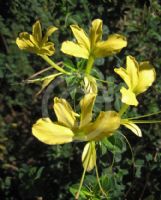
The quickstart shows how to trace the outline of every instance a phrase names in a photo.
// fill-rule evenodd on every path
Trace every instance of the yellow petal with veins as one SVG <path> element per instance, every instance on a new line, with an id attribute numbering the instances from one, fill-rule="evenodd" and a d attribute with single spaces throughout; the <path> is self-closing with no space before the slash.
<path id="1" fill-rule="evenodd" d="M 96 164 L 96 153 L 95 146 L 95 142 L 89 142 L 85 145 L 82 155 L 82 161 L 84 169 L 86 169 L 86 171 L 91 171 L 93 169 Z"/>
<path id="2" fill-rule="evenodd" d="M 156 75 L 155 68 L 147 61 L 143 62 L 141 62 L 139 66 L 139 79 L 137 87 L 135 88 L 135 92 L 138 94 L 142 93 L 148 89 L 152 84 L 155 80 L 156 79 Z"/>
<path id="3" fill-rule="evenodd" d="M 130 89 L 131 87 L 131 81 L 129 75 L 127 73 L 126 69 L 125 69 L 121 67 L 120 68 L 116 68 L 114 69 L 115 73 L 117 73 L 125 82 Z"/>
<path id="4" fill-rule="evenodd" d="M 128 105 L 132 105 L 137 106 L 138 105 L 138 101 L 137 101 L 135 93 L 134 93 L 129 89 L 125 89 L 127 88 L 122 87 L 120 91 L 122 95 L 122 97 L 121 101 L 124 103 Z"/>
<path id="5" fill-rule="evenodd" d="M 40 119 L 34 124 L 32 128 L 32 132 L 35 137 L 42 142 L 46 144 L 52 145 L 57 144 L 62 144 L 71 142 L 74 135 L 74 134 L 70 129 L 60 125 L 58 125 L 54 123 L 48 118 L 43 118 L 41 119 Z"/>
<path id="6" fill-rule="evenodd" d="M 35 38 L 35 37 L 32 36 L 34 35 L 30 35 L 29 39 L 30 37 L 30 42 L 32 42 L 33 47 L 35 47 L 39 49 L 40 45 L 38 42 Z"/>
<path id="7" fill-rule="evenodd" d="M 31 46 L 32 47 L 34 47 L 34 45 L 30 40 L 30 35 L 26 32 L 22 32 L 22 34 L 21 32 L 19 36 L 16 40 L 16 43 L 20 49 L 26 49 Z"/>
<path id="8" fill-rule="evenodd" d="M 89 39 L 83 29 L 82 29 L 77 25 L 71 25 L 70 27 L 78 43 L 82 48 L 82 46 L 89 51 L 90 49 L 90 43 Z"/>
<path id="9" fill-rule="evenodd" d="M 64 99 L 55 97 L 54 100 L 54 110 L 57 117 L 59 123 L 70 128 L 73 128 L 75 124 L 76 120 L 76 116 L 78 116 L 78 114 L 74 112 L 69 103 Z"/>
<path id="10" fill-rule="evenodd" d="M 84 126 L 84 130 L 86 133 L 87 140 L 99 140 L 103 138 L 104 137 L 108 137 L 114 133 L 114 131 L 118 129 L 120 125 L 120 117 L 118 113 L 114 111 L 109 111 L 105 112 L 100 112 L 100 113 L 96 120 L 92 123 L 91 123 L 85 127 Z"/>
<path id="11" fill-rule="evenodd" d="M 142 137 L 142 133 L 141 130 L 137 125 L 130 121 L 128 121 L 122 124 L 123 125 L 127 128 L 129 129 L 135 134 L 139 137 Z"/>
<path id="12" fill-rule="evenodd" d="M 98 92 L 96 79 L 92 76 L 90 75 L 86 75 L 84 78 L 84 90 L 85 94 L 92 93 L 98 94 L 96 93 Z"/>
<path id="13" fill-rule="evenodd" d="M 130 56 L 127 56 L 126 59 L 126 71 L 129 77 L 131 83 L 132 84 L 128 85 L 129 89 L 134 90 L 138 83 L 139 73 L 139 66 L 137 62 L 134 57 Z"/>
<path id="14" fill-rule="evenodd" d="M 61 51 L 66 54 L 77 57 L 81 58 L 88 59 L 89 55 L 89 53 L 88 48 L 87 50 L 84 46 L 80 46 L 80 45 L 75 43 L 71 41 L 66 41 L 62 43 Z"/>
<path id="15" fill-rule="evenodd" d="M 42 43 L 44 43 L 48 41 L 48 37 L 52 35 L 52 33 L 53 33 L 57 30 L 59 30 L 54 26 L 52 26 L 48 28 L 42 40 Z"/>
<path id="16" fill-rule="evenodd" d="M 26 42 L 19 38 L 17 38 L 16 41 L 16 43 L 20 49 L 24 49 L 28 48 L 28 44 Z"/>
<path id="17" fill-rule="evenodd" d="M 50 56 L 54 54 L 55 52 L 54 44 L 51 42 L 48 42 L 44 43 L 44 44 L 37 53 L 38 54 L 40 54 Z"/>
<path id="18" fill-rule="evenodd" d="M 96 19 L 92 21 L 92 26 L 90 30 L 90 38 L 89 36 L 90 40 L 91 48 L 93 48 L 97 42 L 99 42 L 102 38 L 102 24 L 103 24 L 102 20 L 98 19 Z"/>
<path id="19" fill-rule="evenodd" d="M 96 94 L 92 93 L 88 93 L 90 94 L 86 94 L 80 102 L 81 112 L 80 127 L 81 128 L 86 125 L 90 122 L 91 122 L 92 118 L 92 112 L 96 96 Z"/>
<path id="20" fill-rule="evenodd" d="M 127 46 L 127 42 L 126 37 L 123 36 L 118 34 L 114 34 L 110 35 L 106 41 L 102 41 L 97 43 L 95 47 L 95 49 L 93 53 L 95 56 L 96 57 L 103 57 L 112 55 L 117 53 L 121 51 L 121 49 Z"/>
<path id="21" fill-rule="evenodd" d="M 35 22 L 32 27 L 32 35 L 37 42 L 40 43 L 42 39 L 42 31 L 40 21 L 39 20 Z"/>

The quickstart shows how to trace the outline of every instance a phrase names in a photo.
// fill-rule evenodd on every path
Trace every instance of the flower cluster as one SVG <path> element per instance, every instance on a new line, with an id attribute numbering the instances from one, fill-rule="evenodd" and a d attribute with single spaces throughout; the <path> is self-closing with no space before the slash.
<path id="1" fill-rule="evenodd" d="M 85 171 L 91 171 L 96 165 L 96 143 L 101 140 L 114 134 L 120 127 L 122 125 L 131 130 L 135 134 L 140 137 L 142 136 L 141 129 L 135 124 L 140 123 L 150 123 L 153 121 L 139 120 L 139 117 L 129 118 L 124 118 L 123 115 L 129 106 L 137 106 L 139 103 L 137 97 L 140 94 L 144 92 L 152 85 L 156 78 L 156 73 L 154 67 L 147 61 L 145 61 L 138 63 L 135 58 L 129 55 L 126 58 L 126 68 L 121 67 L 114 69 L 115 73 L 119 75 L 127 85 L 121 87 L 120 91 L 122 96 L 121 98 L 122 104 L 120 111 L 110 110 L 102 111 L 101 110 L 96 118 L 93 117 L 93 109 L 99 90 L 96 77 L 92 76 L 91 73 L 95 60 L 102 57 L 111 56 L 119 52 L 128 45 L 126 37 L 119 34 L 113 34 L 108 36 L 107 40 L 102 40 L 102 28 L 103 24 L 101 19 L 96 19 L 92 21 L 92 23 L 88 34 L 77 25 L 71 25 L 70 27 L 76 40 L 72 41 L 65 41 L 62 43 L 61 50 L 64 54 L 80 58 L 85 59 L 86 63 L 83 74 L 84 78 L 84 95 L 80 101 L 80 113 L 77 113 L 65 99 L 56 97 L 54 99 L 53 108 L 58 121 L 54 122 L 48 117 L 38 119 L 32 128 L 32 132 L 35 137 L 42 142 L 51 145 L 62 144 L 74 141 L 81 141 L 86 142 L 82 155 L 82 163 Z M 40 56 L 50 65 L 56 69 L 59 73 L 53 74 L 42 78 L 29 80 L 27 81 L 33 83 L 39 81 L 43 81 L 41 92 L 52 81 L 58 76 L 71 76 L 76 70 L 71 71 L 64 69 L 51 60 L 48 56 L 52 56 L 55 52 L 54 43 L 48 41 L 49 36 L 58 29 L 53 26 L 49 28 L 43 37 L 40 22 L 38 21 L 33 25 L 32 34 L 26 32 L 20 33 L 20 34 L 16 41 L 17 44 L 20 49 L 27 50 Z M 156 120 L 155 122 L 161 122 Z"/>

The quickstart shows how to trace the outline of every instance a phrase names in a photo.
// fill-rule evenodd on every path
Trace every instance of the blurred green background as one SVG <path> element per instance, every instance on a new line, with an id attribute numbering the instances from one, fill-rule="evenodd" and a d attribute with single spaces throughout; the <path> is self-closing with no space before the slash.
<path id="1" fill-rule="evenodd" d="M 153 0 L 78 0 L 7 0 L 0 2 L 0 114 L 0 199 L 3 200 L 67 200 L 74 199 L 71 193 L 75 193 L 75 186 L 71 186 L 79 181 L 82 172 L 81 157 L 82 144 L 77 143 L 58 146 L 48 146 L 36 140 L 31 134 L 31 129 L 32 125 L 41 115 L 41 94 L 38 98 L 34 98 L 35 93 L 39 90 L 39 85 L 29 85 L 23 84 L 23 80 L 39 70 L 48 66 L 40 58 L 34 55 L 20 51 L 15 43 L 16 38 L 20 32 L 25 31 L 30 32 L 33 23 L 38 19 L 40 19 L 44 29 L 50 25 L 54 25 L 60 29 L 50 39 L 55 42 L 56 52 L 53 59 L 60 62 L 64 56 L 59 50 L 61 42 L 72 37 L 69 25 L 76 23 L 87 30 L 91 21 L 96 18 L 103 18 L 105 39 L 109 33 L 120 33 L 126 36 L 128 40 L 128 46 L 120 54 L 97 63 L 100 69 L 109 79 L 115 77 L 118 84 L 122 81 L 113 72 L 113 68 L 120 64 L 123 66 L 125 62 L 125 55 L 131 55 L 136 57 L 138 61 L 149 60 L 155 66 L 157 73 L 157 79 L 154 85 L 145 93 L 139 99 L 140 103 L 138 107 L 130 110 L 128 114 L 145 114 L 161 110 L 160 102 L 161 96 L 161 1 Z M 105 146 L 98 153 L 98 157 L 102 159 L 98 163 L 103 186 L 109 194 L 111 200 L 161 200 L 161 194 L 160 190 L 161 186 L 161 140 L 160 135 L 161 129 L 161 125 L 156 124 L 154 125 L 141 125 L 143 133 L 143 138 L 137 138 L 131 134 L 126 130 L 123 131 L 129 140 L 133 149 L 135 160 L 135 167 L 131 163 L 131 153 L 128 146 L 123 144 L 118 148 L 114 148 L 109 145 Z M 88 199 L 95 200 L 103 199 L 99 194 L 94 172 L 86 176 L 86 186 L 80 199 Z M 111 152 L 115 152 L 114 164 L 112 170 L 110 167 L 112 155 Z M 113 92 L 114 103 L 116 110 L 118 106 L 118 99 Z"/>

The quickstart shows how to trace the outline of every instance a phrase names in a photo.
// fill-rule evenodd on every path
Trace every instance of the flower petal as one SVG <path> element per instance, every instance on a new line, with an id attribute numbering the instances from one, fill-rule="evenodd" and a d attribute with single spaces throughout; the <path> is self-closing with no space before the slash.
<path id="1" fill-rule="evenodd" d="M 134 90 L 138 83 L 139 70 L 139 66 L 137 62 L 134 57 L 131 56 L 127 56 L 126 59 L 126 71 L 129 77 L 131 83 L 129 87 L 131 90 Z"/>
<path id="2" fill-rule="evenodd" d="M 95 146 L 95 142 L 89 142 L 85 145 L 82 155 L 82 161 L 84 169 L 86 169 L 86 171 L 91 171 L 93 169 L 96 164 L 96 153 Z"/>
<path id="3" fill-rule="evenodd" d="M 74 112 L 69 103 L 64 99 L 55 97 L 54 100 L 54 110 L 57 117 L 59 123 L 70 128 L 73 128 L 75 124 L 76 120 L 76 116 L 78 116 L 78 114 Z"/>
<path id="4" fill-rule="evenodd" d="M 84 128 L 84 130 L 87 134 L 87 140 L 99 140 L 103 138 L 103 137 L 107 137 L 113 134 L 115 130 L 117 130 L 119 128 L 120 124 L 120 117 L 118 113 L 114 111 L 109 111 L 105 112 L 100 112 L 100 113 L 96 120 L 92 123 L 88 125 Z"/>
<path id="5" fill-rule="evenodd" d="M 57 29 L 57 27 L 53 26 L 52 26 L 48 28 L 45 35 L 44 36 L 42 40 L 42 43 L 44 43 L 48 41 L 48 37 L 52 35 L 52 33 L 54 33 Z"/>
<path id="6" fill-rule="evenodd" d="M 131 81 L 129 75 L 127 73 L 126 69 L 125 69 L 121 67 L 120 68 L 116 68 L 114 69 L 115 73 L 116 73 L 122 78 L 129 88 L 131 88 Z"/>
<path id="7" fill-rule="evenodd" d="M 24 41 L 18 37 L 16 40 L 16 42 L 17 46 L 21 49 L 23 49 L 23 50 L 28 48 L 28 44 Z"/>
<path id="8" fill-rule="evenodd" d="M 94 53 L 95 57 L 103 57 L 112 55 L 117 53 L 121 51 L 121 49 L 127 46 L 127 42 L 126 37 L 123 36 L 118 34 L 114 34 L 110 35 L 106 41 L 102 41 L 97 43 L 95 48 Z"/>
<path id="9" fill-rule="evenodd" d="M 78 43 L 81 47 L 84 47 L 88 52 L 90 49 L 90 43 L 89 39 L 83 29 L 82 29 L 77 25 L 71 25 L 70 27 Z"/>
<path id="10" fill-rule="evenodd" d="M 39 20 L 35 22 L 32 27 L 32 34 L 35 40 L 39 43 L 41 42 L 42 38 L 42 33 L 40 21 Z"/>
<path id="11" fill-rule="evenodd" d="M 74 135 L 74 134 L 70 129 L 63 126 L 58 125 L 54 123 L 48 118 L 40 119 L 34 124 L 32 128 L 32 132 L 35 137 L 42 142 L 46 144 L 52 145 L 57 144 L 62 144 L 70 142 L 74 139 L 72 139 Z"/>
<path id="12" fill-rule="evenodd" d="M 93 76 L 87 75 L 84 77 L 84 90 L 85 94 L 92 93 L 93 93 L 97 94 L 98 88 L 97 90 L 97 85 L 96 80 Z"/>
<path id="13" fill-rule="evenodd" d="M 89 55 L 89 51 L 83 46 L 79 46 L 81 45 L 75 43 L 71 41 L 66 41 L 62 43 L 61 51 L 66 54 L 77 57 L 81 58 L 88 59 Z"/>
<path id="14" fill-rule="evenodd" d="M 137 101 L 135 93 L 130 90 L 131 89 L 127 89 L 123 87 L 122 87 L 120 91 L 122 95 L 122 97 L 121 101 L 126 104 L 128 105 L 132 105 L 137 106 L 138 105 L 138 101 Z"/>
<path id="15" fill-rule="evenodd" d="M 50 56 L 54 54 L 55 52 L 55 50 L 54 43 L 50 42 L 48 42 L 44 43 L 44 44 L 39 51 L 38 55 L 39 54 Z"/>
<path id="16" fill-rule="evenodd" d="M 137 125 L 130 121 L 128 121 L 122 124 L 123 125 L 127 128 L 129 129 L 135 134 L 139 137 L 142 137 L 142 133 L 141 130 Z"/>
<path id="17" fill-rule="evenodd" d="M 140 63 L 139 70 L 139 79 L 137 87 L 135 88 L 135 92 L 138 94 L 142 93 L 148 89 L 152 84 L 155 80 L 156 79 L 156 75 L 155 68 L 147 61 L 145 62 Z"/>
<path id="18" fill-rule="evenodd" d="M 16 39 L 16 43 L 20 49 L 27 49 L 31 47 L 34 47 L 34 45 L 30 40 L 30 34 L 26 32 L 21 32 L 23 33 L 20 33 L 18 38 Z"/>
<path id="19" fill-rule="evenodd" d="M 34 35 L 30 35 L 30 42 L 32 42 L 33 46 L 37 48 L 38 50 L 40 46 L 39 45 L 40 43 L 35 39 L 36 38 L 32 36 Z"/>
<path id="20" fill-rule="evenodd" d="M 91 49 L 94 45 L 95 46 L 96 43 L 102 39 L 102 20 L 100 19 L 96 19 L 92 21 L 92 26 L 90 30 L 90 39 Z"/>
<path id="21" fill-rule="evenodd" d="M 80 102 L 81 112 L 80 127 L 81 128 L 89 123 L 92 119 L 92 111 L 96 96 L 96 94 L 92 93 L 88 93 L 90 94 L 86 94 Z"/>

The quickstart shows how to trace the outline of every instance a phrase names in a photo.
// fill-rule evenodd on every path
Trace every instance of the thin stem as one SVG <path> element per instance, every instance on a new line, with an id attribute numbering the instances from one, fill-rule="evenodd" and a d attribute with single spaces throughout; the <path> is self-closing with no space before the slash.
<path id="1" fill-rule="evenodd" d="M 123 138 L 124 136 L 124 138 L 126 141 L 130 149 L 132 158 L 132 162 L 134 165 L 134 154 L 131 146 L 127 138 L 126 137 L 126 136 L 119 132 L 119 133 Z"/>
<path id="2" fill-rule="evenodd" d="M 62 74 L 63 73 L 59 73 L 50 75 L 40 78 L 35 79 L 27 80 L 26 83 L 34 83 L 39 81 L 43 81 L 50 78 L 54 78 Z"/>
<path id="3" fill-rule="evenodd" d="M 159 111 L 154 113 L 153 113 L 140 116 L 133 117 L 131 118 L 126 118 L 129 119 L 138 119 L 147 117 L 159 114 L 160 112 L 161 114 L 161 111 Z"/>
<path id="4" fill-rule="evenodd" d="M 128 108 L 130 106 L 126 104 L 122 104 L 122 106 L 119 112 L 120 116 L 122 116 Z"/>
<path id="5" fill-rule="evenodd" d="M 49 64 L 54 68 L 60 72 L 64 73 L 65 74 L 70 75 L 70 73 L 66 71 L 53 62 L 49 57 L 45 55 L 41 55 L 42 58 Z"/>
<path id="6" fill-rule="evenodd" d="M 133 124 L 134 123 L 140 124 L 138 123 L 142 124 L 146 124 L 157 123 L 161 123 L 161 120 L 132 120 Z"/>
<path id="7" fill-rule="evenodd" d="M 100 80 L 102 79 L 95 78 L 96 80 L 107 84 L 114 84 L 114 82 L 110 81 Z"/>
<path id="8" fill-rule="evenodd" d="M 84 169 L 81 179 L 79 187 L 77 194 L 76 192 L 75 200 L 78 200 L 80 193 L 84 180 L 86 171 L 90 160 L 90 156 L 88 156 L 88 161 L 84 168 Z M 89 143 L 92 144 L 92 142 Z"/>
<path id="9" fill-rule="evenodd" d="M 25 80 L 24 81 L 24 82 L 28 82 L 27 81 L 32 79 L 37 76 L 51 69 L 52 69 L 54 68 L 50 66 L 50 67 L 44 69 L 32 75 L 28 78 Z"/>
<path id="10" fill-rule="evenodd" d="M 116 152 L 114 148 L 114 150 L 113 157 L 111 165 L 109 167 L 111 170 L 112 173 L 112 168 L 114 164 Z M 116 142 L 116 138 L 114 136 L 114 145 L 112 146 L 115 146 Z"/>
<path id="11" fill-rule="evenodd" d="M 90 56 L 87 63 L 85 74 L 90 74 L 92 68 L 94 63 L 94 57 L 92 56 Z"/>
<path id="12" fill-rule="evenodd" d="M 81 178 L 81 179 L 79 187 L 77 194 L 76 192 L 75 200 L 78 200 L 82 186 L 84 181 L 86 170 L 86 169 L 85 167 Z"/>
<path id="13" fill-rule="evenodd" d="M 28 78 L 25 80 L 23 81 L 26 82 L 28 80 L 32 79 L 37 76 L 51 69 L 53 69 L 53 67 L 51 66 L 49 67 L 48 67 L 39 71 L 32 75 Z M 60 65 L 62 64 L 62 61 L 59 62 L 55 64 Z"/>
<path id="14" fill-rule="evenodd" d="M 99 187 L 103 195 L 108 199 L 108 197 L 104 190 L 103 189 L 101 185 L 98 171 L 97 164 L 95 166 L 96 175 Z"/>
<path id="15" fill-rule="evenodd" d="M 87 170 L 88 165 L 89 165 L 90 160 L 90 156 L 89 154 L 87 160 L 88 158 L 87 163 L 84 167 L 84 170 L 82 175 L 79 187 L 77 194 L 76 192 L 75 200 L 78 200 L 80 193 L 83 183 L 85 176 L 85 174 Z M 95 142 L 92 142 L 91 140 L 90 145 L 95 145 Z"/>

